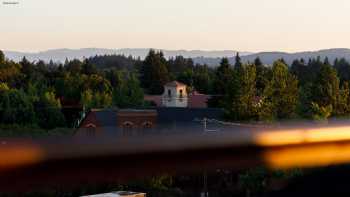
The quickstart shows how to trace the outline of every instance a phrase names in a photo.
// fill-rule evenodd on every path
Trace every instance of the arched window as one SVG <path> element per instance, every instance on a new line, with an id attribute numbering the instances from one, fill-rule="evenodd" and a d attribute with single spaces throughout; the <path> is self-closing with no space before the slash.
<path id="1" fill-rule="evenodd" d="M 123 134 L 126 136 L 131 136 L 132 134 L 132 130 L 134 125 L 133 123 L 129 121 L 125 121 L 123 124 Z"/>
<path id="2" fill-rule="evenodd" d="M 87 129 L 86 133 L 88 137 L 94 137 L 96 134 L 96 125 L 95 125 L 91 123 L 90 123 L 86 125 L 86 129 Z"/>
<path id="3" fill-rule="evenodd" d="M 180 98 L 183 98 L 183 89 L 180 89 L 179 94 L 180 92 Z"/>
<path id="4" fill-rule="evenodd" d="M 152 128 L 153 126 L 152 122 L 148 121 L 145 121 L 142 125 L 143 128 L 146 129 Z"/>
<path id="5" fill-rule="evenodd" d="M 168 97 L 171 97 L 171 91 L 172 90 L 168 89 Z"/>

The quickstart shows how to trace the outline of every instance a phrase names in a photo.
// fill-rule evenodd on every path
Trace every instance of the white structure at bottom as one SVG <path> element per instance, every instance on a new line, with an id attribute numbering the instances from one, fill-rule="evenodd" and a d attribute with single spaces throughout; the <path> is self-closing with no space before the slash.
<path id="1" fill-rule="evenodd" d="M 81 196 L 84 197 L 146 197 L 146 194 L 144 193 L 140 193 L 124 191 L 117 191 L 119 192 L 114 192 L 101 194 L 91 195 L 85 196 Z"/>
<path id="2" fill-rule="evenodd" d="M 187 87 L 185 84 L 175 81 L 171 82 L 170 82 L 164 85 L 164 92 L 162 96 L 162 105 L 165 107 L 181 107 L 185 108 L 188 107 L 188 100 Z"/>

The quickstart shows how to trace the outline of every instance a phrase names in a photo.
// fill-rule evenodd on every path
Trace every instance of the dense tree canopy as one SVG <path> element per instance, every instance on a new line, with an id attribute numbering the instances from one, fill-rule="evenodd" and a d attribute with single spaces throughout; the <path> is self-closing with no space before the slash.
<path id="1" fill-rule="evenodd" d="M 83 109 L 117 107 L 121 108 L 132 107 L 141 107 L 145 105 L 143 99 L 144 93 L 159 95 L 163 93 L 163 85 L 171 80 L 178 80 L 188 85 L 188 91 L 196 90 L 201 93 L 215 95 L 209 102 L 210 107 L 224 107 L 228 119 L 238 121 L 283 119 L 293 117 L 325 119 L 331 116 L 350 116 L 350 92 L 349 88 L 350 74 L 350 64 L 345 58 L 336 59 L 332 66 L 328 59 L 314 58 L 307 61 L 303 59 L 297 59 L 289 66 L 282 60 L 278 60 L 272 65 L 266 65 L 258 58 L 251 64 L 242 61 L 239 54 L 235 55 L 235 64 L 231 66 L 227 58 L 223 58 L 217 67 L 210 67 L 206 65 L 194 64 L 192 59 L 179 56 L 166 59 L 161 51 L 150 50 L 149 53 L 143 61 L 137 58 L 115 55 L 95 56 L 81 60 L 75 59 L 66 61 L 62 64 L 51 61 L 47 62 L 41 61 L 31 62 L 25 57 L 18 63 L 8 60 L 0 51 L 0 125 L 5 124 L 33 125 L 47 129 L 70 126 L 72 121 L 62 114 L 63 102 L 82 104 Z"/>
<path id="2" fill-rule="evenodd" d="M 279 118 L 283 118 L 283 119 L 292 117 L 295 114 L 298 101 L 298 81 L 296 77 L 288 72 L 288 68 L 286 64 L 279 60 L 274 63 L 272 70 L 272 78 L 267 85 L 264 91 L 263 102 L 267 102 L 270 109 L 272 113 L 272 117 Z"/>
<path id="3" fill-rule="evenodd" d="M 233 72 L 232 66 L 229 64 L 229 60 L 227 58 L 223 58 L 221 61 L 220 65 L 216 70 L 216 75 L 214 87 L 214 90 L 216 94 L 225 94 L 228 88 L 229 83 L 233 80 L 234 77 Z"/>
<path id="4" fill-rule="evenodd" d="M 1 64 L 5 61 L 5 57 L 4 53 L 0 50 L 0 64 Z"/>
<path id="5" fill-rule="evenodd" d="M 141 82 L 143 87 L 148 90 L 148 93 L 153 94 L 162 94 L 163 92 L 163 87 L 165 83 L 169 82 L 170 78 L 167 66 L 167 63 L 162 52 L 161 51 L 157 52 L 151 49 L 144 61 L 140 71 L 141 78 Z"/>

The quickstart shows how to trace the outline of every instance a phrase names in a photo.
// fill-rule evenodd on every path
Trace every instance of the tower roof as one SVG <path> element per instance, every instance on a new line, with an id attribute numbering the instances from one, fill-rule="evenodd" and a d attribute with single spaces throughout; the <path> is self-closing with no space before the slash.
<path id="1" fill-rule="evenodd" d="M 169 82 L 165 84 L 165 86 L 172 87 L 186 86 L 187 85 L 177 81 L 171 81 L 173 82 Z"/>

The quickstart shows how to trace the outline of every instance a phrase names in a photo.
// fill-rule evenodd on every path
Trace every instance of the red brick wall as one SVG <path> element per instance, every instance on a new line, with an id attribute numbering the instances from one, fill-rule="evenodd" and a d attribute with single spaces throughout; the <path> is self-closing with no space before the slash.
<path id="1" fill-rule="evenodd" d="M 117 112 L 117 125 L 119 128 L 123 128 L 125 123 L 129 122 L 132 123 L 132 128 L 144 128 L 144 124 L 147 122 L 151 123 L 151 128 L 154 128 L 157 122 L 157 113 L 154 109 L 154 111 L 121 111 Z"/>
<path id="2" fill-rule="evenodd" d="M 101 126 L 96 117 L 96 116 L 95 112 L 89 112 L 88 114 L 83 121 L 80 126 L 80 128 L 87 128 L 89 124 L 92 124 L 96 126 L 96 128 Z"/>

